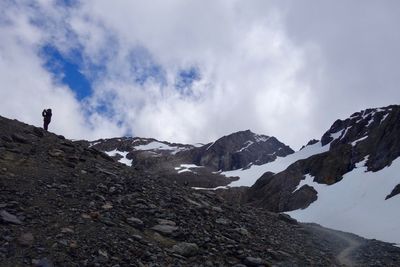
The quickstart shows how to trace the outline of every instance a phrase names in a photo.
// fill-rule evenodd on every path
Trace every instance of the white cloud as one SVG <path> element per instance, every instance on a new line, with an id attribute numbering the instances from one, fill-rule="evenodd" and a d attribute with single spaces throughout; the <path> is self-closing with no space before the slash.
<path id="1" fill-rule="evenodd" d="M 312 12 L 294 1 L 184 1 L 180 0 L 162 1 L 123 1 L 91 0 L 71 8 L 57 6 L 54 1 L 41 1 L 36 3 L 37 8 L 30 8 L 20 3 L 15 7 L 7 10 L 7 15 L 14 23 L 10 26 L 0 25 L 1 36 L 0 55 L 6 59 L 0 62 L 2 87 L 0 94 L 12 100 L 0 108 L 1 114 L 22 119 L 30 123 L 41 124 L 36 114 L 45 106 L 53 106 L 59 119 L 51 123 L 55 130 L 68 136 L 89 138 L 123 134 L 127 129 L 131 134 L 181 142 L 207 142 L 231 132 L 250 128 L 254 131 L 274 136 L 297 148 L 311 138 L 319 137 L 337 116 L 346 116 L 360 108 L 384 104 L 400 96 L 390 85 L 384 100 L 378 100 L 376 89 L 362 87 L 368 83 L 381 87 L 387 77 L 394 85 L 400 78 L 392 74 L 400 66 L 394 61 L 374 53 L 371 64 L 380 68 L 391 67 L 390 74 L 377 71 L 375 79 L 370 72 L 378 69 L 364 67 L 367 54 L 356 52 L 361 43 L 367 51 L 376 51 L 368 44 L 361 41 L 373 30 L 373 36 L 381 38 L 383 44 L 394 32 L 395 24 L 387 24 L 386 17 L 379 17 L 378 24 L 387 26 L 383 35 L 377 26 L 371 28 L 362 26 L 363 21 L 375 21 L 376 13 L 356 14 L 360 19 L 355 22 L 351 20 L 356 5 L 346 4 L 349 11 L 343 13 L 344 1 L 336 5 L 318 4 Z M 82 103 L 77 102 L 68 88 L 53 82 L 50 75 L 43 67 L 36 49 L 48 41 L 63 52 L 79 47 L 82 51 L 86 64 L 83 70 L 90 77 L 92 64 L 104 64 L 105 72 L 93 77 L 93 96 Z M 156 64 L 168 82 L 162 86 L 156 79 L 149 79 L 141 85 L 136 82 L 132 67 L 134 51 L 147 51 L 141 60 L 147 64 Z M 194 66 L 200 71 L 201 79 L 193 83 L 190 94 L 182 94 L 174 87 L 177 71 Z M 106 101 L 111 112 L 106 116 L 95 112 L 85 120 L 83 113 L 93 110 Z M 346 25 L 356 25 L 361 32 L 352 36 Z M 345 44 L 336 49 L 336 44 L 342 37 L 351 45 L 347 49 Z M 400 39 L 390 37 L 395 42 L 387 48 L 393 53 Z M 38 27 L 29 22 L 32 17 L 42 19 Z M 38 91 L 42 91 L 40 99 L 32 102 Z M 346 63 L 338 62 L 342 55 L 346 57 Z M 336 15 L 344 15 L 345 19 L 337 19 Z M 31 101 L 18 100 L 24 96 Z M 13 87 L 12 93 L 4 87 Z"/>
<path id="2" fill-rule="evenodd" d="M 1 43 L 0 48 L 0 81 L 1 85 L 0 96 L 2 103 L 0 107 L 0 115 L 13 118 L 38 126 L 42 125 L 41 111 L 45 108 L 52 108 L 54 116 L 48 129 L 71 138 L 98 138 L 100 133 L 109 136 L 121 134 L 121 130 L 103 118 L 99 119 L 98 116 L 89 119 L 96 122 L 94 129 L 88 124 L 83 115 L 83 109 L 70 89 L 63 85 L 57 84 L 43 67 L 43 61 L 38 55 L 38 47 L 46 37 L 46 33 L 32 25 L 29 21 L 34 15 L 34 10 L 20 6 L 7 8 L 8 22 L 0 26 Z"/>

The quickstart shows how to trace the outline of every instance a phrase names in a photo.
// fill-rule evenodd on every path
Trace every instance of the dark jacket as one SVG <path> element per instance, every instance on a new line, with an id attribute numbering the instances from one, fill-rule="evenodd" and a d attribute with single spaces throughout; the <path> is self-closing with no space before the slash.
<path id="1" fill-rule="evenodd" d="M 43 110 L 42 115 L 44 118 L 44 120 L 50 122 L 51 120 L 52 113 L 51 109 L 46 109 L 48 110 Z"/>

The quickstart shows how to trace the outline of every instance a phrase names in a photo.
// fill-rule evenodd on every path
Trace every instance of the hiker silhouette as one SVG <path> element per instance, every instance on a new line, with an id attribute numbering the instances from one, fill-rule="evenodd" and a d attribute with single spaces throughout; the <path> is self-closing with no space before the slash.
<path id="1" fill-rule="evenodd" d="M 48 130 L 48 126 L 51 121 L 52 114 L 52 110 L 50 109 L 44 109 L 42 113 L 42 115 L 44 119 L 44 123 L 43 127 L 46 131 Z"/>

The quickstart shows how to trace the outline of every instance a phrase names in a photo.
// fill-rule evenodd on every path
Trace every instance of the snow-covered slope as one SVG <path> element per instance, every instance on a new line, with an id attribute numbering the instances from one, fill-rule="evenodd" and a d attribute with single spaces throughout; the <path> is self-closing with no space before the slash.
<path id="1" fill-rule="evenodd" d="M 307 158 L 313 155 L 323 153 L 329 150 L 329 145 L 322 146 L 320 141 L 317 143 L 305 147 L 301 150 L 296 152 L 285 157 L 278 157 L 275 161 L 271 162 L 261 165 L 252 165 L 250 168 L 231 171 L 222 172 L 223 175 L 230 177 L 239 177 L 239 180 L 235 181 L 228 185 L 229 187 L 246 186 L 251 186 L 266 172 L 271 172 L 276 173 L 280 172 L 284 170 L 290 165 L 298 160 Z"/>
<path id="2" fill-rule="evenodd" d="M 305 180 L 302 180 L 297 190 L 306 184 L 313 187 L 318 193 L 318 199 L 305 209 L 292 211 L 287 213 L 294 218 L 303 222 L 314 222 L 330 228 L 354 233 L 369 238 L 373 238 L 389 242 L 400 243 L 400 216 L 399 212 L 400 204 L 400 197 L 396 196 L 385 200 L 387 196 L 396 185 L 400 183 L 400 158 L 398 158 L 391 165 L 377 172 L 367 172 L 367 168 L 364 165 L 366 161 L 359 163 L 355 169 L 349 173 L 345 174 L 342 181 L 329 186 L 314 182 L 312 176 L 307 175 Z"/>
<path id="3" fill-rule="evenodd" d="M 274 173 L 264 173 L 247 191 L 246 196 L 246 202 L 278 212 L 285 212 L 301 221 L 318 223 L 326 227 L 355 233 L 367 237 L 393 242 L 400 243 L 400 216 L 398 212 L 400 205 L 400 106 L 390 106 L 385 108 L 369 109 L 355 113 L 347 119 L 335 121 L 331 127 L 322 137 L 320 143 L 307 147 L 301 151 L 287 157 L 263 166 L 263 170 Z M 237 173 L 243 180 L 241 184 L 252 179 L 246 179 L 245 173 L 250 173 L 252 169 Z M 314 153 L 306 153 L 313 147 L 322 149 Z M 281 166 L 280 162 L 286 162 L 289 164 Z M 302 158 L 297 153 L 305 153 Z M 291 156 L 294 160 L 290 161 Z"/>

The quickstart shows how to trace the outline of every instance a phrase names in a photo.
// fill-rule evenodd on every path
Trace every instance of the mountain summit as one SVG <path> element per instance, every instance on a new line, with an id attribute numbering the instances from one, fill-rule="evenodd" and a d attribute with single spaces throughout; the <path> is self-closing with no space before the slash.
<path id="1" fill-rule="evenodd" d="M 240 200 L 253 205 L 277 212 L 288 212 L 292 216 L 302 221 L 315 222 L 337 229 L 354 232 L 365 236 L 400 243 L 400 218 L 395 211 L 400 204 L 400 181 L 397 175 L 400 171 L 400 106 L 394 105 L 388 107 L 364 110 L 353 114 L 347 119 L 335 121 L 327 132 L 323 134 L 321 141 L 314 141 L 299 151 L 288 156 L 249 170 L 242 170 L 226 174 L 240 177 L 239 181 L 249 179 L 256 182 L 248 189 L 241 193 Z M 383 231 L 376 225 L 385 225 Z"/>

